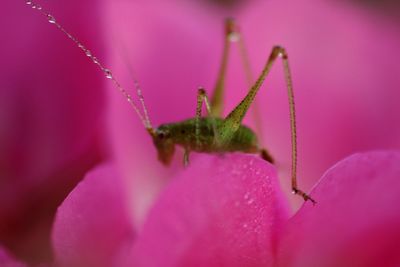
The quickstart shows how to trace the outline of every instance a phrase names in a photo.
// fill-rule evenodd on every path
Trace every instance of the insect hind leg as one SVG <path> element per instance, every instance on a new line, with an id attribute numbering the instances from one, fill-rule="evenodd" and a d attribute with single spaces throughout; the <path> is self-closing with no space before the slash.
<path id="1" fill-rule="evenodd" d="M 297 183 L 297 143 L 296 124 L 295 107 L 293 89 L 293 85 L 289 66 L 288 55 L 285 49 L 280 46 L 274 46 L 268 59 L 261 73 L 256 81 L 242 100 L 229 114 L 224 120 L 220 133 L 221 142 L 225 143 L 229 141 L 240 126 L 244 117 L 260 88 L 270 71 L 275 61 L 280 57 L 283 61 L 284 75 L 286 82 L 290 115 L 291 136 L 292 156 L 291 174 L 292 190 L 295 194 L 300 195 L 305 201 L 309 200 L 315 203 L 315 201 L 309 196 L 298 188 Z"/>
<path id="2" fill-rule="evenodd" d="M 317 202 L 306 193 L 301 190 L 297 188 L 293 188 L 292 191 L 292 193 L 300 196 L 304 198 L 303 199 L 306 201 L 308 200 L 310 201 L 315 205 Z"/>

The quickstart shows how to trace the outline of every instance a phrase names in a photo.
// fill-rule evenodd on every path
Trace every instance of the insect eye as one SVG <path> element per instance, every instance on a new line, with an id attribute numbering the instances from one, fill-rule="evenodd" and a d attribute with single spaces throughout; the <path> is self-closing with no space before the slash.
<path id="1" fill-rule="evenodd" d="M 164 139 L 166 137 L 166 133 L 162 131 L 159 131 L 157 134 L 158 139 Z"/>

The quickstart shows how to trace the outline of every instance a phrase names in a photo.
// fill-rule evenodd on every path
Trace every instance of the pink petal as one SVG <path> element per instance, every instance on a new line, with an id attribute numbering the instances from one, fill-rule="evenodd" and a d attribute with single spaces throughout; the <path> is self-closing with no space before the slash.
<path id="1" fill-rule="evenodd" d="M 26 265 L 20 262 L 15 259 L 5 250 L 0 246 L 0 266 L 3 267 L 26 267 Z"/>
<path id="2" fill-rule="evenodd" d="M 400 266 L 400 250 L 398 244 L 400 237 L 400 209 L 398 203 L 400 203 L 400 152 L 372 152 L 363 154 L 356 154 L 340 162 L 329 170 L 323 177 L 313 191 L 312 196 L 319 202 L 314 207 L 307 203 L 301 209 L 290 221 L 282 242 L 281 257 L 284 266 Z"/>
<path id="3" fill-rule="evenodd" d="M 0 190 L 0 240 L 15 252 L 34 262 L 50 257 L 49 235 L 51 224 L 56 208 L 71 189 L 98 158 L 97 144 L 103 107 L 102 102 L 102 85 L 104 78 L 71 41 L 64 36 L 42 16 L 22 1 L 7 0 L 2 3 L 1 32 L 0 57 L 2 61 L 0 68 Z M 97 6 L 93 1 L 78 1 L 72 0 L 66 5 L 43 3 L 65 27 L 98 51 L 102 44 L 93 38 L 95 32 L 99 33 Z"/>
<path id="4" fill-rule="evenodd" d="M 287 217 L 287 207 L 277 180 L 275 169 L 264 161 L 252 155 L 233 154 L 224 156 L 200 156 L 193 161 L 188 169 L 184 171 L 170 183 L 157 201 L 150 213 L 134 248 L 133 261 L 125 266 L 163 266 L 167 267 L 188 266 L 270 266 L 274 262 L 276 243 L 282 223 Z"/>
<path id="5" fill-rule="evenodd" d="M 105 165 L 97 168 L 89 173 L 85 178 L 71 193 L 59 208 L 56 217 L 53 232 L 53 239 L 56 261 L 61 266 L 69 267 L 72 266 L 77 267 L 81 266 L 90 267 L 112 266 L 113 263 L 123 247 L 132 240 L 132 229 L 126 207 L 126 203 L 119 173 L 115 169 L 112 165 Z"/>

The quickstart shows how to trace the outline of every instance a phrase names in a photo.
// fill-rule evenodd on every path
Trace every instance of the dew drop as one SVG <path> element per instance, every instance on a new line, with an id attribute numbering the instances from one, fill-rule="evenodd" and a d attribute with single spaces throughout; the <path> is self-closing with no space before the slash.
<path id="1" fill-rule="evenodd" d="M 254 198 L 250 198 L 247 202 L 248 205 L 250 205 L 255 201 Z"/>
<path id="2" fill-rule="evenodd" d="M 112 72 L 108 69 L 104 69 L 105 76 L 109 79 L 112 79 L 113 77 Z"/>
<path id="3" fill-rule="evenodd" d="M 85 53 L 88 57 L 92 57 L 92 55 L 90 50 L 86 50 Z"/>
<path id="4" fill-rule="evenodd" d="M 246 200 L 249 199 L 249 193 L 246 193 L 243 198 Z"/>
<path id="5" fill-rule="evenodd" d="M 99 62 L 97 58 L 96 57 L 92 57 L 92 61 L 96 64 L 100 63 Z"/>
<path id="6" fill-rule="evenodd" d="M 55 24 L 56 22 L 55 18 L 51 15 L 49 13 L 47 16 L 48 20 L 51 24 Z"/>
<path id="7" fill-rule="evenodd" d="M 32 1 L 28 0 L 26 2 L 27 5 L 31 5 L 32 3 Z"/>
<path id="8" fill-rule="evenodd" d="M 129 103 L 133 103 L 133 101 L 131 95 L 127 94 L 125 95 L 127 100 Z"/>

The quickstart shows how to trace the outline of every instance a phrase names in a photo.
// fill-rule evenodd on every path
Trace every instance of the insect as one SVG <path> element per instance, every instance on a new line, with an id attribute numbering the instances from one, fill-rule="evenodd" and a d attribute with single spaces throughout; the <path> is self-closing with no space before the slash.
<path id="1" fill-rule="evenodd" d="M 136 112 L 153 141 L 158 153 L 158 159 L 167 166 L 172 160 L 176 145 L 182 146 L 184 150 L 183 162 L 185 166 L 189 164 L 189 156 L 191 151 L 210 153 L 221 153 L 237 151 L 258 154 L 265 160 L 273 163 L 273 159 L 266 149 L 262 148 L 254 131 L 242 124 L 244 117 L 254 100 L 256 95 L 271 69 L 275 61 L 279 58 L 283 60 L 284 74 L 287 86 L 290 114 L 292 154 L 291 175 L 292 189 L 293 193 L 301 196 L 305 201 L 309 200 L 315 204 L 316 202 L 307 194 L 297 187 L 297 148 L 296 125 L 294 97 L 287 52 L 282 46 L 274 46 L 260 75 L 250 88 L 247 94 L 237 106 L 224 118 L 222 116 L 224 89 L 224 82 L 230 47 L 232 42 L 239 41 L 243 59 L 247 58 L 238 27 L 233 19 L 227 19 L 225 25 L 225 38 L 224 49 L 218 77 L 214 92 L 210 100 L 204 88 L 199 88 L 197 92 L 197 103 L 195 117 L 180 122 L 163 124 L 156 128 L 151 124 L 140 87 L 135 79 L 135 85 L 138 97 L 142 108 L 143 114 L 133 101 L 132 97 L 122 86 L 109 70 L 77 39 L 61 26 L 54 17 L 35 2 L 26 0 L 26 3 L 46 17 L 48 21 L 59 29 L 81 49 L 105 75 L 124 96 Z M 204 103 L 209 116 L 203 117 L 201 113 Z M 248 62 L 244 59 L 244 64 L 248 66 Z"/>

